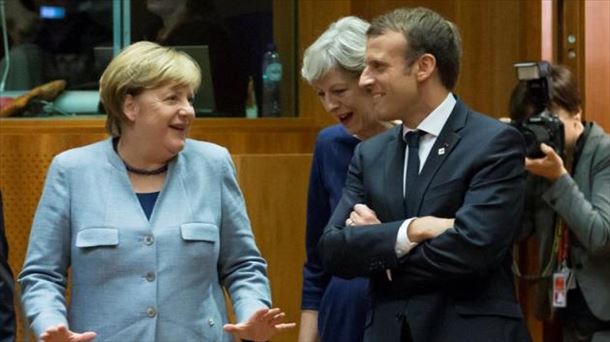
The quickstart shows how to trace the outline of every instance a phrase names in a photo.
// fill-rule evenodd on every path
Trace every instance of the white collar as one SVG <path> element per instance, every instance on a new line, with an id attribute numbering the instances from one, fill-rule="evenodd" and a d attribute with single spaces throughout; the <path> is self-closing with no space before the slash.
<path id="1" fill-rule="evenodd" d="M 411 131 L 417 130 L 421 130 L 436 137 L 439 135 L 442 129 L 449 117 L 454 108 L 457 101 L 451 92 L 450 92 L 440 105 L 433 110 L 418 126 L 415 130 L 404 125 L 403 126 L 403 135 Z"/>

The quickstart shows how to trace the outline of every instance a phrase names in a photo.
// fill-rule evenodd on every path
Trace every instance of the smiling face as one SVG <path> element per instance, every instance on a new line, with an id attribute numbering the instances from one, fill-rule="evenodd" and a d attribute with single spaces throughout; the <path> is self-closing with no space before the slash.
<path id="1" fill-rule="evenodd" d="M 367 42 L 366 57 L 366 67 L 360 78 L 360 86 L 368 90 L 373 97 L 374 112 L 378 120 L 388 121 L 393 120 L 401 120 L 405 121 L 416 106 L 419 97 L 417 80 L 414 73 L 418 63 L 407 66 L 406 55 L 407 43 L 403 34 L 395 31 L 387 31 L 378 36 L 370 37 Z"/>
<path id="2" fill-rule="evenodd" d="M 190 87 L 173 84 L 169 84 L 154 89 L 146 90 L 135 96 L 127 95 L 124 105 L 124 111 L 130 123 L 125 133 L 130 134 L 135 140 L 148 146 L 150 150 L 160 153 L 160 157 L 166 160 L 171 158 L 180 152 L 183 148 L 188 131 L 195 115 L 192 104 L 193 92 Z"/>
<path id="3" fill-rule="evenodd" d="M 372 99 L 370 95 L 358 85 L 358 78 L 346 71 L 334 68 L 318 79 L 311 83 L 314 88 L 325 109 L 343 125 L 349 133 L 364 138 L 368 137 L 376 125 L 375 121 L 372 114 Z"/>

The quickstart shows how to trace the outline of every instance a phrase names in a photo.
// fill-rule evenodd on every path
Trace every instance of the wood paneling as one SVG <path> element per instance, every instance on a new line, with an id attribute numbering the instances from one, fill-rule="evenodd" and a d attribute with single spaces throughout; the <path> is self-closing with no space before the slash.
<path id="1" fill-rule="evenodd" d="M 610 1 L 585 1 L 585 8 L 585 81 L 584 85 L 585 115 L 586 120 L 596 122 L 604 128 L 606 132 L 610 132 Z"/>
<path id="2" fill-rule="evenodd" d="M 557 39 L 555 43 L 557 47 L 557 54 L 556 58 L 553 62 L 565 65 L 570 69 L 578 81 L 579 87 L 582 91 L 584 84 L 584 79 L 585 75 L 584 70 L 585 63 L 584 52 L 585 43 L 584 34 L 584 1 L 574 0 L 559 1 L 557 9 L 557 19 L 558 21 L 556 29 L 557 33 Z M 571 35 L 575 39 L 568 39 Z"/>
<path id="3" fill-rule="evenodd" d="M 311 119 L 304 119 L 283 118 L 279 119 L 258 119 L 254 120 L 240 119 L 208 119 L 196 120 L 191 129 L 190 136 L 195 139 L 210 141 L 226 147 L 234 154 L 253 153 L 310 153 L 320 126 L 313 124 Z M 72 142 L 82 141 L 91 141 L 91 136 L 98 140 L 106 136 L 104 128 L 105 116 L 94 116 L 90 117 L 75 117 L 68 119 L 0 119 L 0 135 L 40 135 L 50 138 L 57 139 L 57 134 Z"/>
<path id="4" fill-rule="evenodd" d="M 300 322 L 302 271 L 305 258 L 305 221 L 307 189 L 311 159 L 311 154 L 281 155 L 236 155 L 234 158 L 238 172 L 240 185 L 243 191 L 257 244 L 269 265 L 268 271 L 272 289 L 274 306 L 282 308 L 287 314 L 286 318 L 288 322 Z M 278 341 L 297 341 L 298 328 L 274 338 Z"/>
<path id="5" fill-rule="evenodd" d="M 352 0 L 352 8 L 353 14 L 370 21 L 375 17 L 400 7 L 417 7 L 421 6 L 431 9 L 448 18 L 452 18 L 455 4 L 460 1 L 432 0 L 378 0 L 374 1 L 364 0 Z"/>

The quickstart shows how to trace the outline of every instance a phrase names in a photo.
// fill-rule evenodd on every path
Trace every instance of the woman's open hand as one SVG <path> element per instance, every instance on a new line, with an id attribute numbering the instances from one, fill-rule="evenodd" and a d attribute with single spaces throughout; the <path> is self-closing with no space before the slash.
<path id="1" fill-rule="evenodd" d="M 50 327 L 44 332 L 40 335 L 39 340 L 41 342 L 86 342 L 93 341 L 97 336 L 95 332 L 91 332 L 77 333 L 70 330 L 63 324 L 58 324 L 60 325 Z"/>
<path id="2" fill-rule="evenodd" d="M 277 333 L 294 328 L 297 323 L 282 323 L 285 316 L 285 313 L 278 308 L 269 309 L 268 307 L 257 311 L 246 321 L 238 324 L 227 324 L 223 327 L 225 331 L 235 334 L 239 338 L 243 340 L 260 341 L 267 341 Z"/>

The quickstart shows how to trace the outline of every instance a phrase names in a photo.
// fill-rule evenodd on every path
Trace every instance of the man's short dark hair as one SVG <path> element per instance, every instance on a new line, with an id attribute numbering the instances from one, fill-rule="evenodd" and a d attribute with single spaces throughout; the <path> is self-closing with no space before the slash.
<path id="1" fill-rule="evenodd" d="M 460 66 L 461 52 L 461 39 L 456 25 L 450 21 L 445 19 L 437 13 L 427 8 L 417 7 L 419 8 L 401 8 L 375 18 L 367 32 L 367 37 L 374 37 L 382 35 L 387 31 L 393 31 L 402 33 L 407 41 L 406 57 L 407 65 L 411 65 L 418 57 L 426 53 L 432 54 L 436 59 L 437 67 L 441 81 L 448 90 L 454 89 L 457 80 Z"/>

